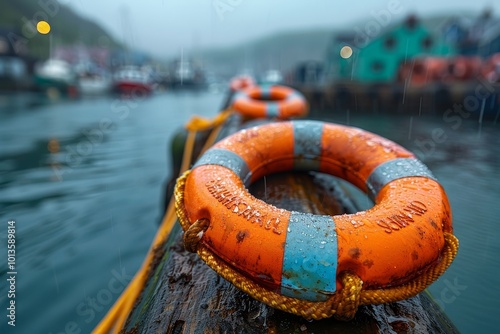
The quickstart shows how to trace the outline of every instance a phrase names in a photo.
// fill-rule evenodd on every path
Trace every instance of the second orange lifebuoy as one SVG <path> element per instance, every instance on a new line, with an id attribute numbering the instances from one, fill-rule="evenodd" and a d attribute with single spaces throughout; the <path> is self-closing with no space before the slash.
<path id="1" fill-rule="evenodd" d="M 451 213 L 447 197 L 443 189 L 425 166 L 409 152 L 391 141 L 360 129 L 313 121 L 294 121 L 265 125 L 244 130 L 219 142 L 202 156 L 186 178 L 183 202 L 189 224 L 202 219 L 209 220 L 209 227 L 200 237 L 200 242 L 233 268 L 270 290 L 289 297 L 312 301 L 324 301 L 342 287 L 339 277 L 346 272 L 356 274 L 363 282 L 363 289 L 382 289 L 406 284 L 440 261 L 445 244 L 445 233 L 452 233 Z M 322 216 L 284 210 L 268 204 L 254 197 L 246 190 L 245 185 L 268 174 L 293 169 L 325 172 L 345 179 L 364 191 L 376 202 L 375 206 L 369 210 L 348 215 Z"/>
<path id="2" fill-rule="evenodd" d="M 288 119 L 289 118 L 304 116 L 308 113 L 308 106 L 306 101 L 302 95 L 297 91 L 291 88 L 277 85 L 271 86 L 256 86 L 248 88 L 238 93 L 235 97 L 232 106 L 232 108 L 241 114 L 249 117 L 272 118 Z"/>
<path id="3" fill-rule="evenodd" d="M 253 78 L 249 76 L 242 75 L 234 78 L 230 81 L 230 89 L 234 92 L 247 88 L 251 87 L 256 85 L 256 84 Z"/>

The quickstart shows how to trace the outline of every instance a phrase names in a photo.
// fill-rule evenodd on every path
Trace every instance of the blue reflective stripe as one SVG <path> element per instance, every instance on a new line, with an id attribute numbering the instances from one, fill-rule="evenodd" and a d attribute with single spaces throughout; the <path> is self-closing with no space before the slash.
<path id="1" fill-rule="evenodd" d="M 294 169 L 298 170 L 317 171 L 319 170 L 320 164 L 322 147 L 321 142 L 323 131 L 323 127 L 324 123 L 316 121 L 292 121 L 294 132 Z"/>
<path id="2" fill-rule="evenodd" d="M 252 174 L 248 166 L 244 160 L 240 156 L 233 152 L 226 149 L 216 148 L 211 148 L 204 153 L 198 160 L 193 167 L 193 169 L 199 166 L 206 165 L 219 165 L 227 168 L 233 171 L 243 182 L 247 187 Z"/>
<path id="3" fill-rule="evenodd" d="M 291 297 L 314 301 L 323 301 L 336 291 L 336 278 L 338 255 L 337 234 L 333 217 L 316 215 L 306 213 L 292 212 L 290 217 L 286 239 L 282 272 L 281 294 Z"/>
<path id="4" fill-rule="evenodd" d="M 305 99 L 302 94 L 299 93 L 295 91 L 287 97 L 287 100 L 305 100 Z"/>
<path id="5" fill-rule="evenodd" d="M 240 91 L 236 93 L 233 96 L 232 101 L 233 103 L 238 100 L 248 100 L 249 98 L 246 94 Z"/>
<path id="6" fill-rule="evenodd" d="M 275 117 L 279 116 L 279 104 L 276 102 L 267 102 L 265 103 L 266 107 L 266 116 L 271 117 Z"/>
<path id="7" fill-rule="evenodd" d="M 273 86 L 266 85 L 261 87 L 260 99 L 270 99 L 271 95 L 271 87 Z"/>
<path id="8" fill-rule="evenodd" d="M 419 160 L 414 158 L 400 158 L 388 161 L 380 165 L 371 173 L 366 182 L 369 197 L 374 201 L 379 192 L 384 186 L 393 181 L 400 178 L 418 176 L 425 177 L 436 180 L 436 179 L 426 165 Z"/>

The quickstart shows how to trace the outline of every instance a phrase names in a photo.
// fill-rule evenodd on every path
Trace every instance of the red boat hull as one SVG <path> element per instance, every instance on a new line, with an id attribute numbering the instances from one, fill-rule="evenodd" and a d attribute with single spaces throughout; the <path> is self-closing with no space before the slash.
<path id="1" fill-rule="evenodd" d="M 131 94 L 129 95 L 136 94 L 149 94 L 152 92 L 153 88 L 151 84 L 145 83 L 136 82 L 128 81 L 121 81 L 115 83 L 115 90 L 120 93 L 125 94 Z"/>

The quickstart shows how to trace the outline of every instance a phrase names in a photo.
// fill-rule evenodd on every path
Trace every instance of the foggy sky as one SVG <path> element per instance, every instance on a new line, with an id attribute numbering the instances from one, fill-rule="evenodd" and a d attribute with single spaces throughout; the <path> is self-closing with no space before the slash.
<path id="1" fill-rule="evenodd" d="M 420 15 L 462 12 L 479 13 L 487 7 L 493 8 L 495 14 L 500 15 L 500 1 L 484 0 L 352 0 L 345 1 L 333 0 L 166 0 L 59 0 L 60 3 L 67 4 L 83 16 L 93 19 L 100 24 L 117 39 L 137 48 L 144 50 L 158 56 L 168 56 L 207 46 L 226 46 L 244 42 L 280 31 L 309 29 L 317 27 L 346 28 L 346 29 L 363 28 L 364 23 L 378 18 L 382 25 L 388 19 L 391 24 L 399 21 L 411 12 Z"/>

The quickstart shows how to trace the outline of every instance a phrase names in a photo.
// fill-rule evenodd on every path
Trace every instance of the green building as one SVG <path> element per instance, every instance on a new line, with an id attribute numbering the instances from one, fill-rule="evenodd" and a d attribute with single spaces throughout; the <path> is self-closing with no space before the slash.
<path id="1" fill-rule="evenodd" d="M 336 81 L 349 80 L 363 82 L 393 82 L 396 78 L 398 69 L 403 62 L 411 62 L 415 56 L 446 56 L 456 54 L 451 44 L 446 44 L 440 36 L 435 36 L 417 20 L 415 16 L 410 16 L 404 21 L 397 25 L 388 28 L 384 28 L 374 20 L 368 22 L 362 29 L 357 28 L 351 33 L 337 35 L 329 50 L 327 58 L 327 79 Z"/>

